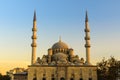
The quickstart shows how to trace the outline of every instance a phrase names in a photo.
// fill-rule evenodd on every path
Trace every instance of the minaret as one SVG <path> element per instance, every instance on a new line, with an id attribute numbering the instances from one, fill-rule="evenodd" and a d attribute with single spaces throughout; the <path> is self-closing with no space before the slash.
<path id="1" fill-rule="evenodd" d="M 85 37 L 86 45 L 85 43 L 86 53 L 86 63 L 87 65 L 91 65 L 90 60 L 90 46 L 91 48 L 90 43 L 90 31 L 88 22 L 88 18 L 87 11 L 86 12 L 85 25 Z"/>
<path id="2" fill-rule="evenodd" d="M 36 11 L 34 11 L 33 24 L 32 33 L 33 31 L 32 40 L 32 45 L 31 43 L 32 51 L 32 56 L 31 65 L 33 65 L 36 61 L 36 48 L 37 46 L 36 41 L 37 37 L 36 34 L 37 30 L 36 23 Z"/>

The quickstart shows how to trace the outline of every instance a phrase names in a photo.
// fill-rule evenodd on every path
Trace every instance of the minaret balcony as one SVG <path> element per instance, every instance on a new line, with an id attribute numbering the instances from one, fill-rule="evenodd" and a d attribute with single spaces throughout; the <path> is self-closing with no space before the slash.
<path id="1" fill-rule="evenodd" d="M 37 39 L 37 37 L 35 36 L 30 37 L 33 39 Z"/>
<path id="2" fill-rule="evenodd" d="M 85 32 L 90 32 L 90 30 L 89 29 L 85 29 Z"/>
<path id="3" fill-rule="evenodd" d="M 33 47 L 37 47 L 37 44 L 36 43 L 32 43 L 31 46 Z"/>
<path id="4" fill-rule="evenodd" d="M 36 28 L 32 28 L 32 31 L 37 31 L 37 29 Z"/>
<path id="5" fill-rule="evenodd" d="M 90 40 L 90 37 L 88 36 L 84 38 L 86 39 L 84 40 Z"/>
<path id="6" fill-rule="evenodd" d="M 86 49 L 87 48 L 91 47 L 90 44 L 85 44 Z"/>

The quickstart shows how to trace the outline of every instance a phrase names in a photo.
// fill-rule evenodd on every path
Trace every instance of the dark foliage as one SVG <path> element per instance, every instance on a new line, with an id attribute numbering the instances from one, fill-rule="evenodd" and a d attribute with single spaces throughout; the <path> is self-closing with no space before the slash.
<path id="1" fill-rule="evenodd" d="M 120 61 L 117 61 L 114 57 L 109 57 L 111 58 L 107 60 L 106 61 L 104 57 L 101 62 L 97 63 L 98 69 L 97 71 L 98 75 L 98 80 L 116 80 L 117 77 L 120 76 L 118 73 L 119 73 L 120 67 Z"/>
<path id="2" fill-rule="evenodd" d="M 0 74 L 0 80 L 10 80 L 10 77 L 8 75 L 4 75 Z"/>

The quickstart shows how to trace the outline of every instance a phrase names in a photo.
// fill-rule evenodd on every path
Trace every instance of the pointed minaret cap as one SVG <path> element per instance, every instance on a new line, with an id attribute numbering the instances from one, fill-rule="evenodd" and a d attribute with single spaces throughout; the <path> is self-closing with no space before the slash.
<path id="1" fill-rule="evenodd" d="M 34 10 L 34 16 L 33 21 L 36 21 L 36 10 Z"/>
<path id="2" fill-rule="evenodd" d="M 86 15 L 85 22 L 88 22 L 88 18 L 87 9 L 86 11 Z"/>

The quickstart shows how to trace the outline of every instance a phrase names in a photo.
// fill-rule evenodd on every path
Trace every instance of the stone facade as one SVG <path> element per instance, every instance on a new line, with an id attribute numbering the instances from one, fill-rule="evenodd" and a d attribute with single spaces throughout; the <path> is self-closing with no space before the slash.
<path id="1" fill-rule="evenodd" d="M 27 72 L 23 72 L 15 74 L 14 75 L 14 80 L 28 80 L 27 77 Z"/>
<path id="2" fill-rule="evenodd" d="M 28 69 L 29 74 L 28 76 L 28 80 L 34 80 L 35 77 L 36 79 L 37 80 L 97 80 L 96 66 L 75 66 L 65 65 L 67 66 L 63 65 L 57 65 L 55 66 L 29 66 L 29 71 Z"/>

